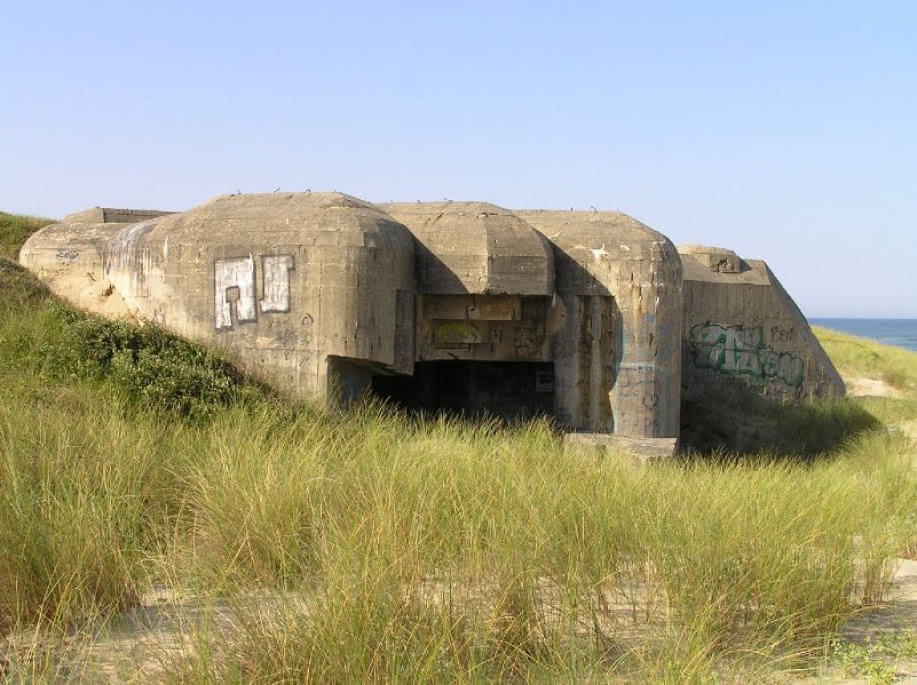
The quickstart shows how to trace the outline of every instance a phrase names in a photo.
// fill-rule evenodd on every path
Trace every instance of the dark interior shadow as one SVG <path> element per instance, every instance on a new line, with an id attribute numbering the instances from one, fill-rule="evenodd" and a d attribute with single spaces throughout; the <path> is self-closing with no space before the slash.
<path id="1" fill-rule="evenodd" d="M 555 383 L 553 362 L 520 361 L 512 359 L 501 361 L 456 360 L 416 361 L 413 376 L 379 374 L 372 377 L 371 389 L 374 396 L 412 415 L 444 415 L 460 419 L 493 421 L 507 425 L 544 417 L 556 419 L 553 389 Z M 415 237 L 415 285 L 418 294 L 453 295 L 471 294 L 460 278 L 446 263 Z M 553 246 L 555 273 L 568 290 L 577 292 L 589 286 L 597 294 L 608 295 L 607 290 L 565 253 Z M 565 354 L 565 341 L 571 338 L 570 333 L 560 336 L 552 351 L 552 355 Z"/>
<path id="2" fill-rule="evenodd" d="M 439 414 L 471 420 L 493 420 L 505 425 L 552 415 L 553 397 L 550 392 L 539 391 L 539 379 L 554 374 L 551 363 L 456 361 L 416 362 L 414 376 L 374 376 L 372 382 L 372 394 L 411 414 L 426 413 Z"/>

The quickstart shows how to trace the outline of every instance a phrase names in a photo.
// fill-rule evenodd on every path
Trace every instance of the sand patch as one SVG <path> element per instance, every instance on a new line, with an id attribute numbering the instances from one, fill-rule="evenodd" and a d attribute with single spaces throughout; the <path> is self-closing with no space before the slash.
<path id="1" fill-rule="evenodd" d="M 917 628 L 917 560 L 899 559 L 895 562 L 896 570 L 887 593 L 887 598 L 879 607 L 871 607 L 849 620 L 840 632 L 840 644 L 857 648 L 866 648 L 887 636 L 912 636 Z M 871 682 L 886 682 L 882 680 L 873 681 L 868 675 L 846 674 L 839 657 L 835 655 L 822 665 L 817 675 L 803 677 L 777 672 L 767 682 L 788 683 L 795 685 L 854 683 L 867 685 Z M 904 656 L 896 658 L 875 656 L 876 664 L 890 669 L 894 674 L 894 682 L 917 682 L 917 661 Z"/>
<path id="2" fill-rule="evenodd" d="M 52 292 L 79 308 L 111 319 L 137 321 L 124 300 L 109 281 L 89 272 L 77 272 L 64 270 L 42 278 Z"/>
<path id="3" fill-rule="evenodd" d="M 54 655 L 54 675 L 58 680 L 108 683 L 137 683 L 158 682 L 181 673 L 196 650 L 208 641 L 219 643 L 232 640 L 242 623 L 273 623 L 291 615 L 307 618 L 310 595 L 300 593 L 262 592 L 231 600 L 197 597 L 160 586 L 145 594 L 140 605 L 107 623 L 92 634 L 62 637 L 23 633 L 10 638 L 5 651 L 0 643 L 0 665 L 4 659 L 27 664 L 43 652 Z M 887 600 L 878 607 L 870 607 L 846 623 L 839 636 L 846 645 L 868 645 L 884 634 L 910 635 L 917 627 L 917 560 L 898 559 Z M 651 599 L 642 583 L 618 590 L 607 598 L 606 612 L 601 619 L 603 632 L 613 636 L 623 650 L 636 645 L 665 627 L 664 607 Z M 869 683 L 868 678 L 847 678 L 836 656 L 821 664 L 816 675 L 804 676 L 786 671 L 754 675 L 757 682 L 798 683 Z M 430 580 L 410 593 L 425 604 L 437 605 L 447 601 L 440 581 Z M 900 657 L 892 665 L 899 681 L 917 682 L 917 660 Z M 537 594 L 543 598 L 548 613 L 560 605 L 559 589 L 546 579 L 537 583 Z M 493 604 L 489 587 L 473 586 L 469 595 L 460 597 L 460 604 Z M 195 632 L 202 636 L 205 643 L 196 643 Z M 456 600 L 449 592 L 448 601 Z"/>
<path id="4" fill-rule="evenodd" d="M 910 439 L 917 442 L 917 420 L 911 420 L 900 423 L 898 427 L 901 432 Z"/>
<path id="5" fill-rule="evenodd" d="M 855 397 L 878 397 L 899 398 L 903 396 L 902 391 L 881 379 L 872 378 L 861 376 L 853 376 L 843 375 L 843 379 L 845 383 L 848 395 Z"/>

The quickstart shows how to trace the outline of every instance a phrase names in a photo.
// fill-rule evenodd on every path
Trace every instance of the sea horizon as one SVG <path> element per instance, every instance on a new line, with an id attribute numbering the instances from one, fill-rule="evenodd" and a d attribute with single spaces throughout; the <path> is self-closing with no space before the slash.
<path id="1" fill-rule="evenodd" d="M 877 317 L 812 317 L 807 319 L 810 324 L 858 336 L 872 339 L 884 344 L 899 347 L 913 351 L 917 351 L 917 318 L 891 317 L 887 318 Z"/>
<path id="2" fill-rule="evenodd" d="M 819 321 L 836 320 L 834 321 L 851 320 L 886 321 L 906 321 L 910 322 L 917 321 L 917 316 L 913 317 L 878 317 L 874 316 L 870 317 L 864 316 L 813 316 L 811 317 L 806 317 L 810 322 Z"/>

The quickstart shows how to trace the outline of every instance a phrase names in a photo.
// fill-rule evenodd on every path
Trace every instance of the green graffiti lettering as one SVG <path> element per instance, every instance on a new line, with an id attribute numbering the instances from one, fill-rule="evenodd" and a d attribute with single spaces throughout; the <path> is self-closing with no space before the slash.
<path id="1" fill-rule="evenodd" d="M 759 382 L 777 381 L 796 387 L 801 385 L 805 376 L 804 360 L 789 353 L 779 353 L 767 347 L 762 326 L 746 328 L 742 325 L 728 326 L 706 323 L 691 328 L 691 349 L 696 367 L 710 369 L 728 375 L 746 375 Z"/>
<path id="2" fill-rule="evenodd" d="M 471 344 L 478 343 L 480 338 L 479 332 L 473 323 L 465 321 L 441 321 L 436 324 L 435 333 L 435 338 L 438 343 L 458 343 Z"/>

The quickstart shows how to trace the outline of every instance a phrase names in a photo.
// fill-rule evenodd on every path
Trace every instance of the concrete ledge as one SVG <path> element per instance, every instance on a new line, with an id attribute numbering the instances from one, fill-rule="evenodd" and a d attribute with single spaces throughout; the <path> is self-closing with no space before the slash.
<path id="1" fill-rule="evenodd" d="M 676 453 L 678 445 L 678 438 L 637 438 L 605 433 L 570 433 L 564 436 L 564 446 L 570 448 L 587 449 L 591 448 L 601 451 L 612 451 L 626 453 L 632 456 L 640 463 L 654 462 L 672 458 Z"/>
<path id="2" fill-rule="evenodd" d="M 71 224 L 93 224 L 116 223 L 136 223 L 150 219 L 166 216 L 175 212 L 156 210 L 100 207 L 94 207 L 68 215 L 64 218 L 62 223 Z"/>

